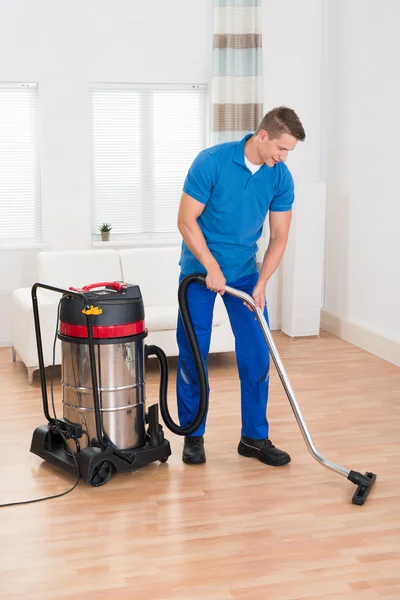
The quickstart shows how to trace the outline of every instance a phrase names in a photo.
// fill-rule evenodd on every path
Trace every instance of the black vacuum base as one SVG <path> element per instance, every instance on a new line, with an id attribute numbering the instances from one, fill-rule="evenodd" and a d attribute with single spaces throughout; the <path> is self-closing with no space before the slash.
<path id="1" fill-rule="evenodd" d="M 361 506 L 364 504 L 376 480 L 377 475 L 371 472 L 366 472 L 363 476 L 360 472 L 350 471 L 348 478 L 349 480 L 358 485 L 357 489 L 352 498 L 352 503 Z"/>
<path id="2" fill-rule="evenodd" d="M 103 485 L 110 479 L 113 471 L 124 472 L 137 471 L 155 461 L 166 462 L 171 454 L 170 444 L 161 434 L 157 442 L 147 434 L 145 444 L 141 447 L 130 450 L 117 450 L 108 445 L 105 449 L 99 445 L 95 445 L 82 449 L 73 456 L 71 451 L 60 434 L 52 424 L 39 426 L 33 433 L 30 451 L 45 460 L 77 476 L 76 461 L 78 465 L 80 479 L 96 487 Z"/>

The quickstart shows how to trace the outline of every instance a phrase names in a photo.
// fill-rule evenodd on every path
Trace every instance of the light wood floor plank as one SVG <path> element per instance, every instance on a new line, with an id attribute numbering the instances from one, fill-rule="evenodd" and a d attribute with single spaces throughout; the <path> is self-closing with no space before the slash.
<path id="1" fill-rule="evenodd" d="M 271 375 L 269 416 L 273 443 L 291 453 L 292 461 L 287 467 L 275 469 L 237 455 L 240 426 L 239 385 L 234 354 L 210 357 L 211 398 L 206 437 L 207 464 L 188 467 L 181 462 L 182 439 L 166 431 L 174 452 L 167 464 L 155 464 L 136 473 L 115 475 L 106 486 L 96 489 L 81 482 L 73 492 L 61 498 L 28 505 L 0 509 L 1 554 L 0 569 L 0 598 L 6 600 L 101 600 L 150 600 L 353 600 L 400 599 L 400 369 L 330 335 L 319 338 L 289 340 L 285 335 L 273 334 L 314 441 L 322 454 L 347 468 L 378 473 L 378 480 L 364 507 L 351 505 L 354 485 L 318 464 L 309 454 L 274 368 Z M 12 364 L 11 349 L 0 349 L 0 477 L 0 503 L 60 493 L 73 484 L 73 478 L 29 453 L 32 432 L 43 420 L 38 372 L 28 387 L 26 369 L 20 361 Z M 151 361 L 147 370 L 147 404 L 158 399 L 158 367 Z M 177 360 L 172 359 L 169 392 L 171 406 L 175 404 L 174 372 Z M 55 390 L 60 415 L 60 371 L 57 367 Z"/>

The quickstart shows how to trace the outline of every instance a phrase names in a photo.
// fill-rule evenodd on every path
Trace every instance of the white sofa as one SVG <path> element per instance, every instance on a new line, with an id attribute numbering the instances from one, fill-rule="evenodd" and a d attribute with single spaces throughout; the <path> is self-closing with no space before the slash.
<path id="1" fill-rule="evenodd" d="M 46 251 L 38 254 L 37 270 L 38 282 L 66 289 L 104 281 L 122 281 L 140 286 L 145 308 L 145 322 L 148 333 L 146 343 L 159 345 L 168 356 L 176 356 L 178 352 L 176 340 L 176 329 L 178 306 L 177 297 L 180 247 L 169 248 L 141 248 L 118 250 L 58 251 Z M 14 361 L 19 357 L 28 369 L 28 381 L 32 384 L 34 371 L 38 369 L 38 362 L 31 294 L 31 288 L 21 288 L 14 291 L 12 299 L 11 330 Z M 39 311 L 45 367 L 53 363 L 53 345 L 56 328 L 59 294 L 45 290 L 38 290 Z M 217 297 L 214 315 L 210 352 L 228 352 L 234 350 L 234 340 L 227 315 L 221 298 Z M 60 341 L 56 342 L 55 364 L 59 365 L 61 361 Z"/>

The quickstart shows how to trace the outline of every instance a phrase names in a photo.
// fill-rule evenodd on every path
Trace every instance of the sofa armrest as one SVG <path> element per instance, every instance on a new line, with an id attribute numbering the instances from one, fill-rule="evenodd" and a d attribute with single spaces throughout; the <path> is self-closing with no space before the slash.
<path id="1" fill-rule="evenodd" d="M 19 288 L 13 292 L 12 296 L 11 317 L 11 336 L 13 346 L 26 366 L 33 369 L 38 368 L 38 361 L 36 337 L 35 331 L 31 293 L 31 288 Z M 58 298 L 39 289 L 37 294 L 38 300 L 40 325 L 45 366 L 51 365 L 54 362 L 52 357 L 54 338 L 56 331 L 58 303 L 60 296 Z M 61 364 L 61 345 L 59 340 L 57 340 L 56 347 L 56 357 L 55 364 Z"/>

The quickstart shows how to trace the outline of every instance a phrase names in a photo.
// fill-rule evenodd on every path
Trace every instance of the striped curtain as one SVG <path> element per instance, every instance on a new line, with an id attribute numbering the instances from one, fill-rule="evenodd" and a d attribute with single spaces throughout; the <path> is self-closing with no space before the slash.
<path id="1" fill-rule="evenodd" d="M 214 0 L 213 60 L 212 103 L 212 144 L 235 140 L 241 140 L 246 133 L 254 132 L 263 117 L 262 90 L 262 53 L 261 12 L 262 0 Z"/>

